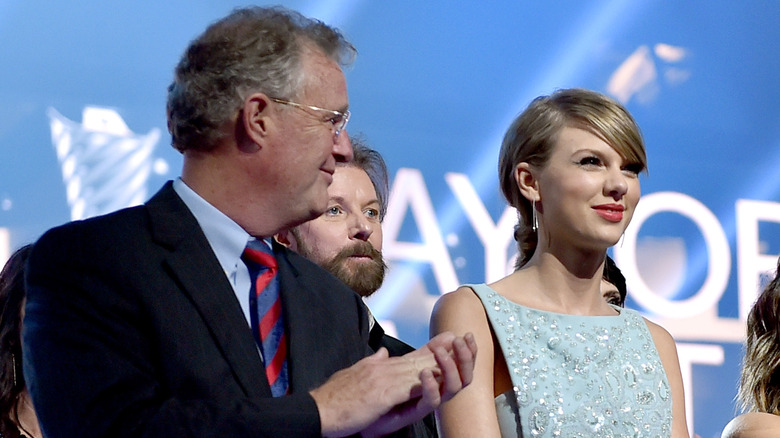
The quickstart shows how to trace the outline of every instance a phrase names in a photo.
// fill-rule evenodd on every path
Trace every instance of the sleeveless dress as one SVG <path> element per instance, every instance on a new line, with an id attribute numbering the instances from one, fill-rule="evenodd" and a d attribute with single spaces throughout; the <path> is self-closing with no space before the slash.
<path id="1" fill-rule="evenodd" d="M 672 400 L 668 379 L 646 323 L 638 311 L 612 306 L 621 313 L 616 316 L 586 316 L 562 314 L 529 308 L 510 301 L 485 284 L 469 284 L 481 300 L 506 362 L 513 388 L 495 399 L 502 437 L 670 437 L 672 425 Z"/>

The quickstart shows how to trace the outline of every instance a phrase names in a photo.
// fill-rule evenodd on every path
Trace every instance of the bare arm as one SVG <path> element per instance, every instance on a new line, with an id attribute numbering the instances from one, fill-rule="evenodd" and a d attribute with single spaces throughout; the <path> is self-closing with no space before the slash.
<path id="1" fill-rule="evenodd" d="M 451 400 L 442 404 L 438 411 L 441 434 L 442 438 L 463 437 L 500 437 L 494 401 L 494 346 L 489 324 L 480 300 L 469 287 L 461 287 L 457 291 L 441 296 L 434 309 L 431 322 L 431 336 L 449 330 L 457 335 L 467 332 L 472 332 L 480 350 L 474 369 L 474 375 L 472 383 Z"/>
<path id="2" fill-rule="evenodd" d="M 754 412 L 741 415 L 729 422 L 722 433 L 721 438 L 771 438 L 780 436 L 780 416 L 767 413 L 760 413 Z"/>
<path id="3" fill-rule="evenodd" d="M 471 382 L 477 346 L 471 334 L 459 338 L 451 333 L 442 333 L 420 349 L 400 357 L 389 357 L 386 349 L 382 348 L 377 353 L 358 362 L 353 366 L 335 373 L 326 383 L 310 392 L 319 410 L 323 436 L 340 437 L 360 432 L 365 436 L 382 436 L 421 419 L 457 393 Z"/>
<path id="4" fill-rule="evenodd" d="M 672 436 L 676 438 L 687 438 L 689 434 L 687 427 L 683 384 L 675 342 L 671 335 L 662 327 L 645 319 L 653 339 L 666 373 L 669 382 L 672 395 L 673 410 L 672 415 Z"/>

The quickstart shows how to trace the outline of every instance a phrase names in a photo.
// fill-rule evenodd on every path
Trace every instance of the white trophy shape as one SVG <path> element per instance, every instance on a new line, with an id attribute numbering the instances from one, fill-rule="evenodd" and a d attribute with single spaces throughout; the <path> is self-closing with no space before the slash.
<path id="1" fill-rule="evenodd" d="M 127 126 L 119 114 L 112 108 L 84 107 L 82 123 L 79 124 L 66 118 L 53 108 L 48 108 L 53 143 L 61 169 L 72 221 L 104 214 L 123 208 L 141 204 L 147 199 L 147 181 L 152 169 L 152 153 L 160 136 L 160 129 L 154 128 L 144 135 L 134 134 Z"/>

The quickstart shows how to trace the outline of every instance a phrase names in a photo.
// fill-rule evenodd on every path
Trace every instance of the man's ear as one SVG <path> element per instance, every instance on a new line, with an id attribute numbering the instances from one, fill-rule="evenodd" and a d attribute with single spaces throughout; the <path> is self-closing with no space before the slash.
<path id="1" fill-rule="evenodd" d="M 539 185 L 536 173 L 538 171 L 527 162 L 520 162 L 515 168 L 514 176 L 520 192 L 526 198 L 531 201 L 536 201 L 541 199 L 539 191 Z"/>
<path id="2" fill-rule="evenodd" d="M 256 145 L 255 148 L 262 148 L 273 128 L 273 123 L 271 101 L 269 97 L 263 93 L 254 93 L 245 99 L 244 104 L 240 113 L 240 122 L 238 125 L 243 128 L 243 143 Z"/>
<path id="3" fill-rule="evenodd" d="M 296 241 L 291 230 L 285 230 L 281 232 L 274 235 L 274 239 L 278 243 L 284 246 L 293 250 L 297 250 Z"/>

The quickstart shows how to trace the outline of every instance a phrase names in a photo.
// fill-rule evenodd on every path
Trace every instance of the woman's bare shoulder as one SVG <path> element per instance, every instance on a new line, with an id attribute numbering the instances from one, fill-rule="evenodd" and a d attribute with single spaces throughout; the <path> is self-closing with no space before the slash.
<path id="1" fill-rule="evenodd" d="M 660 353 L 664 353 L 671 350 L 676 354 L 676 345 L 673 336 L 664 328 L 646 318 L 643 318 L 654 341 L 659 352 Z"/>
<path id="2" fill-rule="evenodd" d="M 445 294 L 439 298 L 434 307 L 431 318 L 431 335 L 446 331 L 452 331 L 456 333 L 471 331 L 477 336 L 482 332 L 488 330 L 488 323 L 484 308 L 480 299 L 469 286 L 461 286 L 456 290 Z"/>
<path id="3" fill-rule="evenodd" d="M 730 421 L 726 426 L 720 438 L 771 438 L 780 436 L 780 416 L 766 413 L 751 412 L 739 416 Z"/>
<path id="4" fill-rule="evenodd" d="M 472 288 L 468 286 L 462 286 L 454 291 L 442 295 L 438 300 L 434 308 L 434 313 L 470 313 L 474 312 L 481 313 L 483 312 L 481 301 Z"/>

